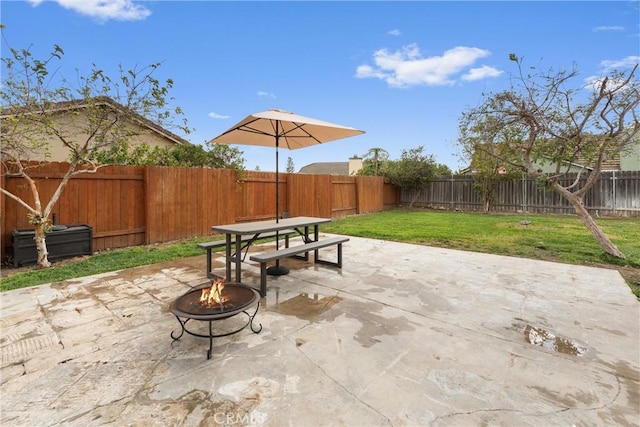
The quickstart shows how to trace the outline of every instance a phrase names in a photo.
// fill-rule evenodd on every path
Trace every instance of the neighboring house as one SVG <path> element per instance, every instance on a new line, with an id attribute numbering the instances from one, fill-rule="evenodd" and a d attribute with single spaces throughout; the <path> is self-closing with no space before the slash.
<path id="1" fill-rule="evenodd" d="M 603 162 L 601 172 L 626 171 L 640 171 L 640 133 L 637 133 L 632 142 L 623 148 L 620 152 L 614 153 Z M 593 170 L 593 165 L 583 160 L 578 159 L 574 162 L 570 163 L 568 172 L 576 173 L 585 170 Z M 545 162 L 542 158 L 536 162 L 538 170 L 544 173 L 554 173 L 556 168 L 556 164 L 550 161 Z M 475 173 L 469 166 L 458 173 L 465 175 Z M 561 172 L 567 172 L 565 167 Z"/>
<path id="2" fill-rule="evenodd" d="M 640 171 L 640 142 L 627 147 L 622 151 L 605 160 L 602 165 L 601 172 L 626 171 Z M 585 161 L 576 160 L 578 161 L 571 163 L 569 172 L 578 172 L 585 169 L 592 170 L 594 166 Z M 555 172 L 555 164 L 547 163 L 540 161 L 537 163 L 540 170 L 545 173 L 551 173 Z"/>
<path id="3" fill-rule="evenodd" d="M 620 156 L 615 156 L 614 158 L 605 160 L 602 165 L 601 171 L 603 172 L 620 171 Z M 584 170 L 591 170 L 594 168 L 586 164 L 586 162 L 577 161 L 568 163 L 568 172 L 565 166 L 561 172 L 577 173 Z M 556 169 L 556 165 L 557 164 L 540 160 L 536 162 L 538 170 L 544 173 L 554 173 Z"/>
<path id="4" fill-rule="evenodd" d="M 634 143 L 625 148 L 620 154 L 620 171 L 640 171 L 640 133 L 636 135 L 637 137 Z"/>
<path id="5" fill-rule="evenodd" d="M 350 158 L 348 162 L 318 162 L 307 165 L 303 167 L 299 170 L 299 173 L 308 174 L 317 174 L 340 175 L 346 175 L 350 176 L 353 175 L 363 167 L 363 163 L 362 158 L 355 156 Z"/>
<path id="6" fill-rule="evenodd" d="M 603 162 L 601 172 L 626 171 L 640 171 L 640 133 L 637 133 L 631 143 L 626 146 L 619 152 L 613 153 Z M 583 160 L 579 159 L 570 164 L 570 172 L 578 172 L 585 169 L 589 170 L 593 170 L 593 165 Z M 555 163 L 539 161 L 537 164 L 542 172 L 547 173 L 551 173 L 555 172 Z"/>
<path id="7" fill-rule="evenodd" d="M 127 112 L 130 118 L 131 135 L 127 141 L 130 146 L 147 144 L 152 147 L 165 147 L 189 142 L 138 114 L 133 112 Z M 76 133 L 76 140 L 83 143 L 88 136 L 76 132 L 83 128 L 82 121 L 86 123 L 87 117 L 83 113 L 89 105 L 83 100 L 76 100 L 53 104 L 48 111 L 53 114 L 53 118 L 56 122 L 56 127 L 63 132 L 71 134 Z M 45 158 L 44 152 L 40 157 L 31 156 L 29 160 L 68 161 L 69 157 L 69 150 L 55 137 L 48 135 L 42 135 L 49 144 L 49 156 Z M 125 107 L 108 97 L 100 97 L 95 99 L 99 105 L 110 109 L 123 111 Z M 5 109 L 0 115 L 0 120 L 10 116 Z"/>

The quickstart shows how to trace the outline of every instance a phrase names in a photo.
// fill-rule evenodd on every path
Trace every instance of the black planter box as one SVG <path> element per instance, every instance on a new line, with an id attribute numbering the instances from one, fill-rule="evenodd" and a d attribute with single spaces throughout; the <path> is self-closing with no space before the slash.
<path id="1" fill-rule="evenodd" d="M 84 255 L 92 255 L 92 229 L 89 225 L 83 224 L 77 224 L 66 226 L 55 226 L 50 232 L 46 233 L 46 242 L 48 253 L 48 259 L 52 261 Z M 37 264 L 37 252 L 34 238 L 35 232 L 33 228 L 13 229 L 13 263 L 15 267 Z"/>

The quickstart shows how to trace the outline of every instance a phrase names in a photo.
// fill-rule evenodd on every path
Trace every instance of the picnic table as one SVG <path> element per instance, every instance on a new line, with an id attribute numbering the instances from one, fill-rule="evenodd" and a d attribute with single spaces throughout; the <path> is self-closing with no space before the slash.
<path id="1" fill-rule="evenodd" d="M 341 244 L 349 238 L 339 238 L 319 240 L 319 228 L 320 224 L 331 222 L 330 218 L 298 216 L 276 220 L 257 221 L 213 226 L 212 230 L 225 235 L 225 258 L 226 280 L 231 282 L 232 270 L 235 270 L 235 283 L 241 283 L 242 251 L 254 241 L 265 235 L 271 235 L 275 232 L 295 230 L 302 238 L 304 244 L 282 249 L 278 248 L 275 252 L 250 257 L 251 259 L 261 263 L 261 295 L 266 296 L 266 263 L 287 256 L 294 256 L 301 253 L 305 253 L 304 259 L 308 259 L 308 252 L 314 251 L 316 261 L 318 261 L 318 249 L 332 245 L 339 245 L 339 263 L 332 263 L 341 266 Z"/>

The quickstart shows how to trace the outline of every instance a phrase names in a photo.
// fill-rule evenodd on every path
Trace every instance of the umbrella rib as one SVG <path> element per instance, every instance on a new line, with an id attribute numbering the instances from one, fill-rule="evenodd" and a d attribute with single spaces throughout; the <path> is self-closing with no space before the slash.
<path id="1" fill-rule="evenodd" d="M 247 123 L 236 126 L 231 128 L 224 132 L 219 136 L 222 136 L 228 134 L 234 131 L 238 131 L 238 130 L 247 132 L 252 133 L 259 134 L 267 136 L 274 136 L 275 138 L 275 134 L 271 134 L 249 126 L 250 124 L 259 120 L 259 119 L 256 118 Z"/>
<path id="2" fill-rule="evenodd" d="M 320 144 L 324 143 L 323 142 L 319 140 L 308 132 L 304 127 L 304 124 L 299 124 L 294 122 L 290 122 L 296 126 L 280 135 L 284 137 L 286 144 L 288 148 L 291 148 L 289 143 L 288 142 L 287 135 L 292 132 L 299 129 L 300 130 L 304 132 L 307 136 L 309 138 L 313 139 L 316 143 Z M 296 138 L 300 138 L 303 136 L 296 136 Z"/>
<path id="3" fill-rule="evenodd" d="M 252 128 L 245 125 L 243 126 L 238 128 L 238 130 L 240 130 L 251 133 L 260 134 L 262 135 L 275 137 L 276 135 L 274 134 L 259 130 L 259 129 Z"/>
<path id="4" fill-rule="evenodd" d="M 287 148 L 292 149 L 288 141 L 288 135 L 296 130 L 300 130 L 306 134 L 306 137 L 312 139 L 318 144 L 322 144 L 323 142 L 319 140 L 308 132 L 304 127 L 304 124 L 299 124 L 295 122 L 289 122 L 294 124 L 293 128 L 286 130 L 282 132 L 276 132 L 276 123 L 280 122 L 281 126 L 279 127 L 283 128 L 281 121 L 275 120 L 270 120 L 270 122 L 273 132 L 269 133 L 262 130 L 251 127 L 250 124 L 258 120 L 259 119 L 255 119 L 250 122 L 237 127 L 231 130 L 239 130 L 251 133 L 281 138 L 284 138 L 285 144 Z M 301 138 L 305 136 L 296 136 L 296 138 Z"/>

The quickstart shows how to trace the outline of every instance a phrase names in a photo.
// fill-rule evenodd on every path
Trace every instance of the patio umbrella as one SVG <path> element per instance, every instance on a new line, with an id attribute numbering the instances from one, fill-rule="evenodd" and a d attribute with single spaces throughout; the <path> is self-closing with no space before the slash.
<path id="1" fill-rule="evenodd" d="M 212 139 L 213 143 L 275 147 L 276 169 L 276 222 L 279 222 L 279 159 L 278 149 L 283 147 L 291 150 L 328 142 L 365 133 L 360 130 L 294 114 L 290 112 L 277 109 L 271 109 L 267 111 L 250 115 L 220 135 Z M 272 275 L 288 274 L 288 270 L 280 266 L 278 260 L 276 266 L 268 269 L 268 273 Z M 276 248 L 279 249 L 278 235 L 276 235 Z"/>

